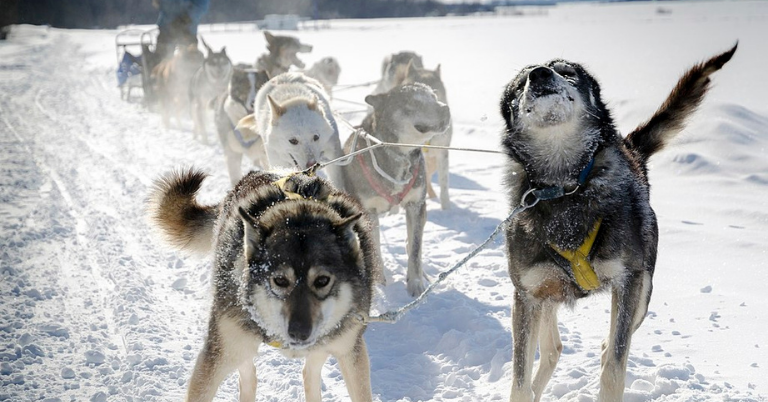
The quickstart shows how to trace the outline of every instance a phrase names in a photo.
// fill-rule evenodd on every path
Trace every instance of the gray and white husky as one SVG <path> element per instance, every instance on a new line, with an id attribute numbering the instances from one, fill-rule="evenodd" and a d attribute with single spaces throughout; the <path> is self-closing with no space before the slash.
<path id="1" fill-rule="evenodd" d="M 208 143 L 208 137 L 206 125 L 207 114 L 210 113 L 209 108 L 213 100 L 226 92 L 232 74 L 233 68 L 232 62 L 226 53 L 226 47 L 224 47 L 218 52 L 214 52 L 201 37 L 201 41 L 207 53 L 202 65 L 191 79 L 189 90 L 191 112 L 194 125 L 194 139 L 200 137 L 203 143 Z"/>
<path id="2" fill-rule="evenodd" d="M 369 360 L 363 334 L 373 292 L 373 278 L 378 271 L 376 250 L 370 235 L 370 223 L 363 217 L 363 209 L 353 198 L 336 190 L 322 179 L 297 174 L 281 179 L 277 174 L 251 172 L 242 179 L 219 205 L 201 206 L 195 197 L 206 175 L 198 171 L 190 170 L 167 175 L 158 181 L 151 197 L 150 215 L 155 224 L 177 249 L 208 254 L 213 246 L 213 300 L 205 343 L 197 359 L 188 387 L 187 402 L 207 402 L 213 399 L 220 383 L 235 369 L 239 370 L 240 402 L 255 401 L 256 375 L 253 360 L 262 344 L 279 347 L 282 353 L 291 358 L 306 358 L 303 374 L 306 401 L 320 402 L 321 398 L 321 368 L 330 354 L 337 359 L 351 399 L 355 402 L 372 401 Z"/>
<path id="3" fill-rule="evenodd" d="M 327 96 L 319 82 L 301 73 L 284 73 L 271 79 L 258 90 L 254 104 L 254 113 L 250 128 L 262 138 L 266 151 L 269 169 L 286 168 L 302 170 L 321 162 L 342 156 L 338 127 Z M 340 187 L 339 167 L 334 165 L 325 169 L 331 182 Z M 242 129 L 249 129 L 248 125 L 243 124 Z"/>
<path id="4" fill-rule="evenodd" d="M 360 154 L 342 172 L 344 189 L 357 198 L 370 214 L 376 246 L 380 246 L 378 214 L 396 210 L 402 205 L 406 211 L 408 268 L 407 273 L 407 290 L 413 297 L 424 291 L 427 282 L 421 263 L 421 252 L 423 231 L 426 220 L 426 184 L 425 163 L 421 147 L 387 147 Z M 365 101 L 373 107 L 373 113 L 363 121 L 362 130 L 381 141 L 422 145 L 435 136 L 443 133 L 450 124 L 450 112 L 448 106 L 439 101 L 433 90 L 424 84 L 417 83 L 401 86 L 383 94 L 366 96 Z M 348 153 L 364 148 L 366 141 L 353 135 L 346 142 L 344 150 Z"/>
<path id="5" fill-rule="evenodd" d="M 449 187 L 449 151 L 445 149 L 424 148 L 424 154 L 426 165 L 426 177 L 427 193 L 428 197 L 433 198 L 437 196 L 431 185 L 431 177 L 436 171 L 438 174 L 438 182 L 440 186 L 440 198 L 441 208 L 445 210 L 450 208 Z M 435 70 L 430 70 L 418 67 L 414 63 L 412 59 L 407 66 L 402 81 L 397 85 L 420 82 L 427 85 L 434 90 L 437 95 L 439 101 L 448 104 L 446 92 L 444 84 L 441 78 L 441 69 L 439 64 Z M 429 145 L 443 146 L 448 147 L 451 143 L 453 128 L 451 123 L 447 129 L 443 133 L 436 135 L 429 141 Z"/>
<path id="6" fill-rule="evenodd" d="M 507 86 L 501 101 L 501 112 L 506 124 L 502 144 L 509 156 L 507 179 L 512 206 L 521 202 L 532 207 L 517 215 L 506 231 L 509 272 L 515 288 L 512 322 L 514 342 L 511 401 L 539 401 L 562 351 L 556 313 L 560 304 L 572 304 L 580 298 L 607 291 L 612 293 L 610 330 L 602 350 L 599 401 L 621 401 L 624 393 L 627 361 L 632 336 L 644 319 L 650 302 L 658 239 L 657 220 L 649 202 L 647 160 L 684 128 L 686 119 L 695 111 L 709 88 L 710 76 L 730 60 L 736 49 L 735 45 L 731 50 L 696 65 L 684 74 L 663 104 L 650 119 L 623 138 L 615 127 L 610 113 L 602 99 L 598 82 L 579 64 L 560 59 L 524 68 Z M 537 344 L 541 358 L 535 376 L 532 370 Z"/>
<path id="7" fill-rule="evenodd" d="M 381 68 L 381 77 L 372 94 L 379 94 L 387 92 L 399 85 L 404 80 L 407 67 L 410 65 L 417 68 L 423 68 L 423 61 L 421 56 L 414 52 L 408 51 L 401 51 L 401 52 L 389 55 L 383 60 Z"/>

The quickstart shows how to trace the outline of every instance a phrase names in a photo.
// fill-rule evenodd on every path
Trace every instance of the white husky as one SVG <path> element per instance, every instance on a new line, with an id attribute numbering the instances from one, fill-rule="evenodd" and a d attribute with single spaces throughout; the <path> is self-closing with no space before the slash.
<path id="1" fill-rule="evenodd" d="M 342 156 L 342 152 L 337 124 L 333 115 L 327 95 L 318 81 L 300 73 L 283 73 L 271 79 L 257 93 L 254 105 L 255 122 L 252 128 L 264 140 L 269 168 L 283 168 L 304 169 L 312 166 L 316 163 L 330 160 Z M 328 177 L 337 186 L 341 184 L 338 167 L 330 166 L 325 169 Z"/>

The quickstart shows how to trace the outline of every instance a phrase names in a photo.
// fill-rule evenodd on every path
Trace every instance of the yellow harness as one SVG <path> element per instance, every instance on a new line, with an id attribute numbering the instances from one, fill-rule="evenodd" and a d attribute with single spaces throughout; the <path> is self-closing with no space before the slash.
<path id="1" fill-rule="evenodd" d="M 549 244 L 553 249 L 564 258 L 569 261 L 573 275 L 577 283 L 583 290 L 588 291 L 594 290 L 598 288 L 600 283 L 596 273 L 587 259 L 589 255 L 600 228 L 602 219 L 598 219 L 593 228 L 586 238 L 583 244 L 577 250 L 562 250 L 553 244 Z"/>

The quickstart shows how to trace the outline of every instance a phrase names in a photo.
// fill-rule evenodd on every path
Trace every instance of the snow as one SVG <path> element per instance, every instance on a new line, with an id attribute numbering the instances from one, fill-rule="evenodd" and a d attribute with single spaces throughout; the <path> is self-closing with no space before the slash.
<path id="1" fill-rule="evenodd" d="M 455 124 L 454 146 L 498 149 L 501 124 L 498 103 L 504 85 L 525 65 L 560 57 L 585 64 L 598 78 L 620 128 L 626 133 L 656 110 L 685 68 L 740 42 L 733 60 L 713 77 L 714 88 L 677 142 L 651 159 L 652 202 L 660 222 L 660 247 L 649 314 L 632 341 L 625 401 L 765 400 L 768 393 L 768 300 L 764 297 L 768 274 L 768 102 L 764 66 L 767 60 L 768 2 L 663 3 L 563 5 L 540 16 L 387 20 L 332 21 L 330 29 L 295 33 L 315 50 L 303 58 L 307 65 L 326 56 L 336 56 L 342 68 L 341 85 L 376 80 L 384 55 L 406 49 L 421 53 L 428 69 L 440 63 Z M 0 42 L 0 381 L 0 401 L 181 401 L 194 361 L 202 344 L 210 301 L 210 261 L 181 255 L 163 246 L 145 219 L 145 201 L 153 178 L 176 167 L 195 165 L 212 174 L 201 190 L 204 202 L 220 200 L 229 186 L 222 150 L 192 141 L 191 129 L 163 131 L 159 116 L 121 99 L 116 85 L 115 31 L 76 31 L 17 25 L 9 42 Z M 507 401 L 511 382 L 510 285 L 502 244 L 499 240 L 447 280 L 427 301 L 396 324 L 371 324 L 365 335 L 370 353 L 374 399 L 382 401 Z M 451 160 L 452 210 L 442 211 L 438 201 L 429 200 L 423 254 L 425 271 L 434 278 L 483 241 L 510 211 L 501 183 L 503 156 L 454 153 Z M 608 332 L 609 302 L 605 295 L 584 300 L 558 316 L 564 353 L 542 400 L 595 401 L 598 390 L 600 343 Z M 398 308 L 411 300 L 405 289 L 405 220 L 402 214 L 382 218 L 382 249 L 389 285 L 378 290 L 374 313 Z M 265 345 L 257 361 L 259 401 L 303 401 L 300 360 L 289 360 Z M 215 49 L 224 45 L 236 61 L 252 63 L 265 47 L 261 32 L 207 32 L 206 41 Z M 340 370 L 333 358 L 323 367 L 323 400 L 348 400 Z M 363 99 L 371 87 L 335 92 L 338 111 L 360 111 Z M 234 374 L 220 388 L 216 401 L 236 401 L 237 382 Z"/>

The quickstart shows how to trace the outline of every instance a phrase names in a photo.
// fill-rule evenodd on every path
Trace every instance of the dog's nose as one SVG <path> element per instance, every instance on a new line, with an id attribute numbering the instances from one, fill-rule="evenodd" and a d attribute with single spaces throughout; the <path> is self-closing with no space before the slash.
<path id="1" fill-rule="evenodd" d="M 552 70 L 546 67 L 537 67 L 529 73 L 529 79 L 533 81 L 542 81 L 547 80 L 553 76 Z"/>
<path id="2" fill-rule="evenodd" d="M 289 323 L 288 334 L 293 340 L 300 341 L 306 341 L 310 336 L 312 330 L 312 326 L 310 322 L 303 320 L 291 320 Z"/>

